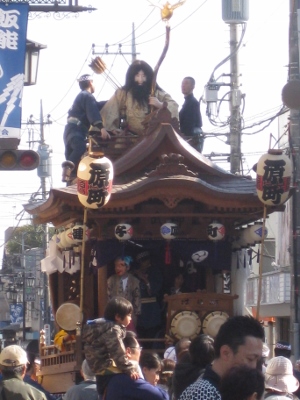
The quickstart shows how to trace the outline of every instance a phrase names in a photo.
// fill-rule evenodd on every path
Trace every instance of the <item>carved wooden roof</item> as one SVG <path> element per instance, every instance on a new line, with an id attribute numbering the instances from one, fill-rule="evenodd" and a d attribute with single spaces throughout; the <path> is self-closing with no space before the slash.
<path id="1" fill-rule="evenodd" d="M 169 220 L 182 220 L 182 231 L 185 236 L 193 237 L 199 230 L 199 226 L 206 225 L 213 219 L 218 219 L 231 229 L 261 219 L 263 214 L 263 205 L 258 198 L 256 192 L 255 181 L 241 176 L 237 176 L 227 172 L 220 168 L 189 145 L 174 129 L 170 120 L 164 114 L 163 121 L 168 121 L 154 124 L 148 134 L 138 142 L 122 156 L 114 162 L 114 179 L 113 188 L 110 200 L 107 205 L 98 210 L 89 210 L 89 220 L 95 224 L 105 228 L 107 237 L 111 235 L 113 225 L 121 221 L 135 222 L 139 227 L 136 231 L 142 238 L 147 225 L 156 218 L 159 222 Z M 78 199 L 76 185 L 67 187 L 52 189 L 48 199 L 45 203 L 29 204 L 24 206 L 26 211 L 34 216 L 34 222 L 39 223 L 51 222 L 56 226 L 63 226 L 82 218 L 83 208 Z"/>

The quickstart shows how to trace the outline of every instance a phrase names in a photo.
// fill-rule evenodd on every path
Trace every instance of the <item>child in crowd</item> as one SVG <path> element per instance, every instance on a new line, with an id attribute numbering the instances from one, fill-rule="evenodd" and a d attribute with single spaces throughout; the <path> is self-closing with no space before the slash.
<path id="1" fill-rule="evenodd" d="M 103 395 L 109 380 L 114 374 L 121 373 L 128 373 L 132 379 L 138 379 L 138 374 L 135 367 L 128 359 L 123 341 L 126 333 L 126 328 L 129 324 L 131 320 L 131 315 L 133 308 L 131 303 L 126 299 L 117 295 L 108 302 L 104 312 L 104 318 L 100 318 L 88 321 L 84 327 L 82 336 L 84 347 L 85 357 L 91 370 L 96 376 L 97 389 L 99 394 Z"/>
<path id="2" fill-rule="evenodd" d="M 154 353 L 142 352 L 139 363 L 143 374 L 146 381 L 150 383 L 151 385 L 156 386 L 159 381 L 161 369 L 161 360 L 158 354 Z"/>
<path id="3" fill-rule="evenodd" d="M 130 326 L 127 328 L 130 330 L 135 330 L 136 325 L 137 321 L 137 317 L 141 312 L 141 302 L 140 283 L 138 279 L 129 272 L 132 260 L 131 256 L 125 256 L 123 257 L 117 257 L 114 262 L 115 270 L 115 274 L 109 277 L 107 284 L 107 288 L 108 300 L 115 296 L 121 296 L 125 298 L 130 301 L 133 307 L 132 320 Z"/>

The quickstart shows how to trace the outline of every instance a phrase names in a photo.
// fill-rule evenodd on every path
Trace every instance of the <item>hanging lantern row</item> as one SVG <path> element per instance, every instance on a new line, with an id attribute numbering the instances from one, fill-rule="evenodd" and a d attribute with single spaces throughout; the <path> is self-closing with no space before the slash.
<path id="1" fill-rule="evenodd" d="M 240 230 L 239 238 L 235 241 L 233 242 L 232 247 L 233 250 L 239 250 L 242 248 L 247 248 L 253 246 L 262 242 L 263 232 L 263 223 L 261 222 L 256 222 L 254 225 L 250 225 L 246 228 Z M 268 234 L 268 230 L 265 226 L 264 233 L 264 238 L 267 238 Z"/>
<path id="2" fill-rule="evenodd" d="M 257 194 L 261 202 L 268 206 L 277 206 L 286 202 L 289 197 L 290 186 L 292 170 L 292 166 L 291 161 L 287 155 L 283 154 L 283 151 L 278 149 L 270 149 L 267 154 L 265 154 L 258 160 L 256 172 L 257 172 L 256 185 Z"/>
<path id="3" fill-rule="evenodd" d="M 112 163 L 108 158 L 101 156 L 103 154 L 92 154 L 85 157 L 80 161 L 77 172 L 77 192 L 80 203 L 85 207 L 91 209 L 98 209 L 106 205 L 110 198 L 112 189 L 113 175 L 113 167 Z"/>
<path id="4" fill-rule="evenodd" d="M 133 228 L 130 224 L 124 223 L 115 226 L 115 231 L 114 229 L 115 236 L 118 240 L 123 241 L 129 240 L 132 238 L 133 234 Z M 178 235 L 178 228 L 177 224 L 169 222 L 164 224 L 160 227 L 160 231 L 161 235 L 164 239 L 169 240 L 175 239 Z"/>
<path id="5" fill-rule="evenodd" d="M 88 227 L 84 225 L 80 224 L 73 225 L 75 226 L 64 231 L 58 233 L 52 236 L 51 240 L 55 242 L 57 246 L 61 249 L 67 249 L 77 245 L 83 242 L 89 240 L 90 236 L 90 231 Z"/>

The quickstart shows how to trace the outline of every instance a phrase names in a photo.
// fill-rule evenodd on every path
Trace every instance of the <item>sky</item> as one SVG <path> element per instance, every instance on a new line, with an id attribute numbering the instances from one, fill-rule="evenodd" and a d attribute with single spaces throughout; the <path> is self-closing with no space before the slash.
<path id="1" fill-rule="evenodd" d="M 94 48 L 107 65 L 107 70 L 119 85 L 124 84 L 125 74 L 131 61 L 131 49 L 132 29 L 134 23 L 137 58 L 145 60 L 154 68 L 163 50 L 165 39 L 165 26 L 160 17 L 160 8 L 152 6 L 148 0 L 78 0 L 80 5 L 95 7 L 96 11 L 65 15 L 57 15 L 42 13 L 28 20 L 27 38 L 47 46 L 40 54 L 37 85 L 24 88 L 22 106 L 22 122 L 33 119 L 36 123 L 30 131 L 30 137 L 39 140 L 39 126 L 41 105 L 44 121 L 50 120 L 52 124 L 44 125 L 45 142 L 52 147 L 52 179 L 47 179 L 47 188 L 65 186 L 61 181 L 61 164 L 64 159 L 63 133 L 67 112 L 79 91 L 76 79 L 84 73 L 93 73 L 89 66 Z M 281 91 L 287 81 L 289 5 L 287 0 L 249 0 L 249 18 L 238 58 L 239 62 L 241 89 L 245 97 L 244 121 L 246 126 L 255 125 L 242 136 L 242 151 L 245 155 L 245 168 L 250 168 L 268 148 L 271 134 L 277 138 L 278 122 L 257 133 L 265 125 L 260 122 L 274 116 L 281 106 Z M 200 99 L 214 69 L 229 53 L 229 26 L 222 19 L 222 0 L 188 0 L 176 9 L 170 21 L 171 32 L 169 50 L 159 70 L 156 82 L 182 106 L 181 80 L 186 76 L 192 76 L 196 79 L 195 98 Z M 32 194 L 39 191 L 40 181 L 36 171 L 26 172 L 0 172 L 1 185 L 0 194 L 0 264 L 4 241 L 4 230 L 10 226 L 22 225 L 30 222 L 21 205 L 28 202 Z M 210 124 L 206 115 L 206 105 L 201 101 L 201 110 L 203 121 L 203 131 L 210 135 L 205 141 L 203 153 L 208 155 L 212 152 L 230 153 L 225 137 L 216 134 L 229 132 L 227 127 L 221 129 Z M 116 90 L 105 79 L 104 75 L 94 75 L 96 100 L 108 100 Z M 222 75 L 230 72 L 229 62 L 216 69 L 215 78 L 221 77 L 219 82 L 229 83 L 229 78 Z M 28 148 L 29 129 L 24 124 L 20 148 Z M 221 120 L 225 122 L 229 115 L 228 103 L 222 101 L 220 109 Z M 219 90 L 219 98 L 226 97 L 227 85 Z M 154 4 L 166 4 L 163 0 L 157 0 Z M 108 43 L 108 52 L 113 54 L 103 54 Z M 229 165 L 219 164 L 227 170 Z M 176 0 L 169 1 L 174 4 Z"/>

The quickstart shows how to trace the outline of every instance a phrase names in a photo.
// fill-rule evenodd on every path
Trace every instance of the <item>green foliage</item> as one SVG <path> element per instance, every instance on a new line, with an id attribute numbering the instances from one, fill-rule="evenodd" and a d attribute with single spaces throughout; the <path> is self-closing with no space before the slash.
<path id="1" fill-rule="evenodd" d="M 24 251 L 28 249 L 40 247 L 38 248 L 44 248 L 45 235 L 44 226 L 40 225 L 35 226 L 33 225 L 26 225 L 15 229 L 12 233 L 11 237 L 6 244 L 6 251 L 9 255 L 18 254 L 22 254 L 22 242 L 24 246 Z"/>

